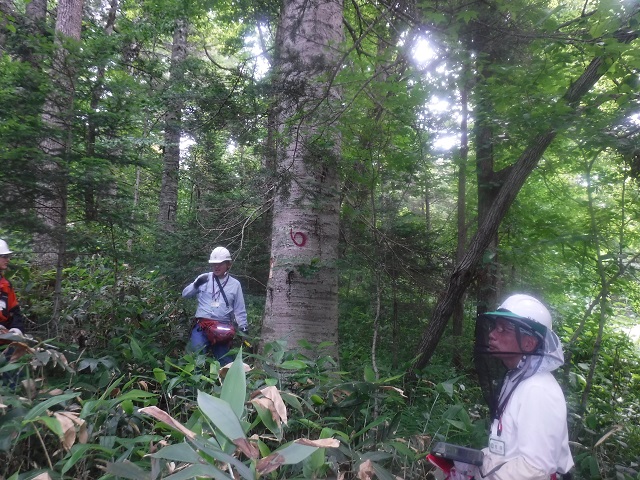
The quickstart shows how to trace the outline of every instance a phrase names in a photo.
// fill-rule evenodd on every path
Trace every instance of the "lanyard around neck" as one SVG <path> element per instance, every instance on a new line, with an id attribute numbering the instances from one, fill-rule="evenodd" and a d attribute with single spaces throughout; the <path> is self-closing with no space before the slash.
<path id="1" fill-rule="evenodd" d="M 228 301 L 222 285 L 218 277 L 214 274 L 212 274 L 217 284 L 219 289 L 219 293 L 221 293 L 224 300 L 227 308 L 229 307 L 229 303 Z M 225 286 L 228 281 L 229 277 L 227 275 L 227 280 L 226 278 L 224 285 L 225 283 Z"/>

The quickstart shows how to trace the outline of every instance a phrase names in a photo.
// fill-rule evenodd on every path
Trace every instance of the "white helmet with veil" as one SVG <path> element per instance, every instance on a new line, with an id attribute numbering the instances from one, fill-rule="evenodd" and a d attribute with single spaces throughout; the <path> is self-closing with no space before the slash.
<path id="1" fill-rule="evenodd" d="M 507 298 L 496 310 L 479 315 L 476 324 L 475 366 L 485 398 L 494 417 L 498 416 L 514 388 L 523 380 L 538 372 L 549 372 L 557 369 L 565 362 L 561 341 L 552 329 L 552 319 L 549 310 L 537 299 L 529 295 L 516 294 Z M 489 344 L 489 336 L 499 322 L 509 322 L 513 327 L 520 350 L 516 352 L 500 352 L 524 355 L 516 368 L 508 370 L 497 353 L 491 350 Z M 522 340 L 524 336 L 534 337 L 538 340 L 535 349 L 528 351 L 522 348 Z"/>

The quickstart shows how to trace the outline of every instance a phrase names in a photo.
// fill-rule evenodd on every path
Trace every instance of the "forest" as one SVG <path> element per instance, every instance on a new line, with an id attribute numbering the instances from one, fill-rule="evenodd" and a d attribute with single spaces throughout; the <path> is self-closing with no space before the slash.
<path id="1" fill-rule="evenodd" d="M 24 337 L 4 336 L 0 365 L 0 479 L 316 479 L 431 479 L 435 472 L 425 458 L 436 440 L 479 448 L 486 446 L 490 417 L 473 361 L 476 319 L 514 293 L 531 294 L 548 305 L 566 360 L 555 375 L 566 397 L 574 479 L 640 479 L 640 39 L 640 0 L 396 0 L 0 0 L 0 236 L 14 252 L 4 275 L 15 289 L 26 323 Z M 197 304 L 181 297 L 182 289 L 209 268 L 208 256 L 216 245 L 228 248 L 246 300 L 250 332 L 235 339 L 231 365 L 185 349 Z"/>

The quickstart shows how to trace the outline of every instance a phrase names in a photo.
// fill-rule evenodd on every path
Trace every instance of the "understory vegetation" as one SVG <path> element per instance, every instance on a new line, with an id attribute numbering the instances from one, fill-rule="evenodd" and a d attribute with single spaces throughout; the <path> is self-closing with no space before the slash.
<path id="1" fill-rule="evenodd" d="M 207 356 L 183 353 L 193 306 L 177 298 L 176 287 L 158 272 L 120 265 L 117 276 L 105 258 L 95 255 L 90 261 L 67 268 L 59 340 L 46 340 L 43 331 L 34 333 L 32 341 L 11 344 L 12 359 L 1 366 L 0 407 L 0 477 L 11 479 L 48 478 L 92 479 L 97 478 L 166 479 L 207 478 L 434 478 L 424 456 L 437 439 L 481 448 L 486 440 L 487 412 L 471 366 L 472 338 L 445 339 L 430 365 L 412 378 L 406 376 L 411 348 L 381 349 L 372 361 L 370 336 L 357 333 L 372 328 L 372 319 L 359 314 L 352 290 L 344 302 L 353 302 L 343 313 L 341 339 L 342 364 L 323 353 L 323 345 L 308 356 L 285 350 L 283 343 L 268 344 L 258 351 L 252 337 L 237 343 L 235 363 L 224 368 Z M 572 365 L 563 381 L 569 405 L 573 454 L 576 460 L 575 479 L 638 478 L 637 463 L 640 457 L 640 432 L 636 421 L 639 402 L 638 349 L 624 332 L 611 330 L 603 336 L 602 354 L 585 414 L 577 415 L 593 346 L 585 342 L 572 352 Z M 18 260 L 12 280 L 24 294 L 25 309 L 45 316 L 48 306 L 42 300 L 46 285 L 29 277 L 27 265 Z M 257 332 L 263 298 L 248 296 L 251 330 Z M 453 352 L 469 353 L 461 368 L 452 367 Z M 561 334 L 567 338 L 574 326 L 565 324 Z"/>
<path id="2" fill-rule="evenodd" d="M 7 271 L 27 320 L 26 339 L 9 334 L 0 348 L 0 480 L 88 479 L 432 479 L 434 473 L 424 457 L 439 440 L 480 448 L 487 443 L 488 413 L 472 360 L 475 318 L 515 292 L 531 294 L 550 307 L 555 330 L 563 341 L 566 366 L 555 373 L 567 397 L 574 480 L 631 480 L 640 478 L 640 353 L 638 348 L 640 287 L 640 0 L 616 1 L 495 0 L 403 2 L 281 0 L 252 1 L 0 0 L 0 237 L 13 251 Z M 196 305 L 180 297 L 184 286 L 211 267 L 206 262 L 215 246 L 228 247 L 247 305 L 250 335 L 237 338 L 233 365 L 225 368 L 207 356 L 184 353 Z M 284 345 L 285 335 L 302 341 Z"/>

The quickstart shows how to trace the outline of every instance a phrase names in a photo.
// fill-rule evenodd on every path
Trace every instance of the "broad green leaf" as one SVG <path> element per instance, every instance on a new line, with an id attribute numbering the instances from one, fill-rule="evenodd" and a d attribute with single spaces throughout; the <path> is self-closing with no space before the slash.
<path id="1" fill-rule="evenodd" d="M 150 476 L 150 473 L 144 470 L 135 464 L 128 460 L 125 460 L 121 462 L 108 462 L 106 468 L 107 472 L 116 476 L 132 480 L 149 480 Z"/>
<path id="2" fill-rule="evenodd" d="M 54 433 L 61 439 L 64 435 L 60 421 L 54 417 L 49 417 L 48 415 L 44 415 L 33 420 L 33 422 L 41 421 L 43 423 Z"/>
<path id="3" fill-rule="evenodd" d="M 376 375 L 374 370 L 373 369 L 370 365 L 365 365 L 364 372 L 364 377 L 365 381 L 369 382 L 373 382 L 372 383 L 376 381 Z"/>
<path id="4" fill-rule="evenodd" d="M 465 423 L 461 421 L 451 419 L 447 419 L 447 422 L 454 426 L 455 427 L 463 431 L 467 431 L 467 427 Z"/>
<path id="5" fill-rule="evenodd" d="M 136 338 L 132 337 L 130 339 L 130 344 L 133 355 L 134 358 L 140 360 L 145 358 L 142 350 L 139 344 L 135 339 Z"/>
<path id="6" fill-rule="evenodd" d="M 246 439 L 246 438 L 239 419 L 231 407 L 226 401 L 210 395 L 199 390 L 197 399 L 198 405 L 204 414 L 226 437 L 232 441 L 239 439 Z"/>
<path id="7" fill-rule="evenodd" d="M 271 411 L 258 403 L 252 402 L 260 419 L 264 425 L 266 427 L 275 435 L 278 440 L 282 439 L 283 432 L 279 423 L 274 420 Z"/>
<path id="8" fill-rule="evenodd" d="M 201 458 L 195 450 L 187 443 L 178 443 L 180 444 L 168 445 L 157 452 L 149 455 L 150 456 L 156 458 L 160 458 L 172 461 L 182 462 L 196 464 L 200 462 Z"/>
<path id="9" fill-rule="evenodd" d="M 114 450 L 109 448 L 104 447 L 99 445 L 91 444 L 75 444 L 71 449 L 71 455 L 62 468 L 61 473 L 64 474 L 68 471 L 80 460 L 86 457 L 87 452 L 91 450 L 95 450 L 104 452 L 110 457 L 114 455 Z"/>
<path id="10" fill-rule="evenodd" d="M 289 392 L 281 391 L 280 393 L 284 402 L 291 406 L 297 410 L 302 414 L 303 412 L 303 408 L 297 396 Z"/>
<path id="11" fill-rule="evenodd" d="M 379 463 L 373 462 L 371 463 L 372 467 L 376 475 L 379 480 L 395 480 L 398 478 L 383 467 L 378 464 Z"/>
<path id="12" fill-rule="evenodd" d="M 413 459 L 416 457 L 416 453 L 412 450 L 405 444 L 401 442 L 397 441 L 391 441 L 387 443 L 389 444 L 388 445 L 392 446 L 396 451 L 405 456 L 409 458 Z"/>
<path id="13" fill-rule="evenodd" d="M 360 436 L 372 428 L 373 428 L 383 423 L 389 419 L 385 416 L 380 416 L 375 420 L 353 435 L 352 438 L 356 438 Z"/>
<path id="14" fill-rule="evenodd" d="M 53 406 L 67 401 L 77 397 L 77 393 L 69 393 L 50 398 L 44 402 L 40 403 L 31 409 L 25 416 L 23 420 L 23 424 L 25 424 L 44 414 L 47 410 Z"/>
<path id="15" fill-rule="evenodd" d="M 227 480 L 233 478 L 212 465 L 205 465 L 200 464 L 196 465 L 193 465 L 182 470 L 174 474 L 164 477 L 164 480 L 191 480 L 198 477 L 211 478 L 223 480 Z"/>
<path id="16" fill-rule="evenodd" d="M 244 405 L 246 397 L 246 377 L 242 360 L 241 350 L 237 355 L 226 375 L 223 383 L 220 398 L 228 403 L 236 415 L 239 419 L 243 417 L 244 409 Z"/>
<path id="17" fill-rule="evenodd" d="M 271 454 L 279 454 L 283 459 L 283 464 L 296 464 L 302 461 L 309 456 L 319 448 L 317 447 L 306 445 L 301 444 L 293 442 L 286 446 L 278 449 Z"/>
<path id="18" fill-rule="evenodd" d="M 134 410 L 134 406 L 132 401 L 130 400 L 126 400 L 121 403 L 122 408 L 124 412 L 130 415 L 132 414 Z"/>
<path id="19" fill-rule="evenodd" d="M 283 362 L 279 367 L 285 369 L 290 370 L 299 370 L 307 368 L 307 364 L 299 360 L 288 360 Z"/>
<path id="20" fill-rule="evenodd" d="M 209 457 L 217 461 L 226 463 L 232 465 L 240 476 L 247 480 L 255 480 L 255 474 L 237 458 L 222 451 L 219 446 L 211 443 L 211 439 L 205 441 L 201 438 L 197 438 L 189 441 L 197 450 L 199 455 L 208 461 Z"/>
<path id="21" fill-rule="evenodd" d="M 166 381 L 167 375 L 166 377 L 166 373 L 163 369 L 159 368 L 154 368 L 153 371 L 154 377 L 157 381 L 162 383 L 162 382 Z"/>

